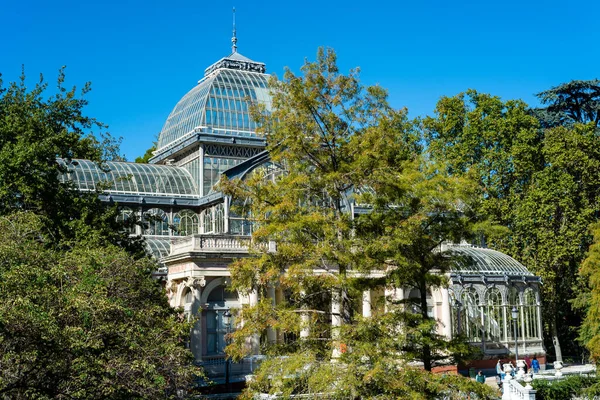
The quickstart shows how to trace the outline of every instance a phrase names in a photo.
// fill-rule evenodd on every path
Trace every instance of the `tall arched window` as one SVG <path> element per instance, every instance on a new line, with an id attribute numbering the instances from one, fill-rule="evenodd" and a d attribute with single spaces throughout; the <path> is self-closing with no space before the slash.
<path id="1" fill-rule="evenodd" d="M 519 292 L 517 288 L 513 286 L 509 288 L 508 294 L 507 311 L 507 315 L 510 323 L 507 327 L 508 337 L 509 340 L 514 341 L 515 339 L 514 333 L 515 329 L 514 323 L 516 323 L 517 338 L 521 338 L 521 320 L 520 316 L 521 306 L 519 299 Z M 511 317 L 513 306 L 519 311 L 519 316 L 516 321 L 512 319 L 512 315 Z"/>
<path id="2" fill-rule="evenodd" d="M 534 291 L 530 287 L 524 291 L 523 298 L 523 307 L 524 325 L 525 339 L 536 339 L 540 338 L 539 327 L 538 322 L 537 303 Z"/>
<path id="3" fill-rule="evenodd" d="M 485 295 L 484 318 L 486 340 L 496 342 L 502 341 L 503 337 L 504 321 L 502 297 L 498 288 L 492 287 L 487 290 Z"/>
<path id="4" fill-rule="evenodd" d="M 133 210 L 128 207 L 119 207 L 119 213 L 117 217 L 117 221 L 122 224 L 124 231 L 131 233 L 135 233 L 135 228 L 134 219 L 132 218 L 133 214 Z"/>
<path id="5" fill-rule="evenodd" d="M 150 235 L 169 236 L 168 215 L 162 210 L 157 208 L 153 208 L 144 213 L 144 219 L 147 226 L 146 230 L 146 234 Z"/>
<path id="6" fill-rule="evenodd" d="M 201 215 L 202 229 L 202 233 L 214 233 L 213 220 L 213 209 L 209 208 L 202 211 Z"/>
<path id="7" fill-rule="evenodd" d="M 459 302 L 453 290 L 448 290 L 450 303 L 451 314 L 452 336 L 455 337 L 462 333 L 462 327 L 460 326 L 459 317 L 460 312 L 462 312 L 462 302 Z"/>
<path id="8" fill-rule="evenodd" d="M 224 208 L 223 204 L 219 204 L 215 206 L 215 233 L 223 233 L 224 231 Z"/>
<path id="9" fill-rule="evenodd" d="M 472 342 L 477 342 L 481 341 L 481 318 L 479 306 L 479 298 L 475 288 L 466 288 L 462 294 L 462 300 L 461 325 L 463 330 L 463 334 Z"/>
<path id="10" fill-rule="evenodd" d="M 173 224 L 176 229 L 176 234 L 180 236 L 186 236 L 195 234 L 199 233 L 199 217 L 194 211 L 187 209 L 179 211 L 174 217 Z"/>

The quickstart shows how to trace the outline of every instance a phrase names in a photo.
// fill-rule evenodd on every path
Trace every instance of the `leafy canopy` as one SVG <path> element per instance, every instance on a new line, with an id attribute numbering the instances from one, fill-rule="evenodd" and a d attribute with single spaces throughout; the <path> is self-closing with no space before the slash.
<path id="1" fill-rule="evenodd" d="M 427 393 L 440 393 L 449 388 L 428 372 L 408 368 L 408 361 L 422 361 L 428 370 L 443 359 L 452 362 L 452 355 L 468 354 L 468 346 L 449 342 L 436 333 L 436 322 L 427 315 L 426 294 L 432 288 L 447 284 L 442 274 L 450 264 L 448 259 L 433 251 L 443 240 L 458 238 L 469 226 L 460 208 L 460 198 L 470 191 L 465 180 L 449 177 L 430 164 L 421 147 L 422 135 L 418 121 L 409 121 L 406 110 L 394 110 L 387 104 L 387 92 L 378 86 L 365 88 L 360 83 L 357 69 L 344 76 L 338 70 L 335 53 L 329 49 L 319 49 L 316 62 L 306 62 L 299 77 L 287 69 L 282 81 L 271 80 L 273 110 L 270 114 L 257 107 L 256 115 L 267 138 L 272 164 L 258 168 L 243 181 L 225 182 L 221 188 L 233 196 L 234 212 L 251 217 L 254 222 L 253 245 L 254 256 L 237 261 L 231 268 L 233 287 L 242 292 L 258 291 L 263 299 L 255 306 L 242 308 L 240 317 L 244 322 L 233 335 L 234 340 L 226 351 L 238 359 L 252 350 L 247 344 L 267 332 L 261 343 L 261 352 L 270 356 L 248 387 L 246 396 L 261 392 L 292 394 L 324 392 L 342 396 L 372 396 L 379 393 L 417 398 Z M 407 287 L 422 290 L 416 299 L 411 299 L 417 311 L 408 304 L 390 304 L 391 313 L 362 318 L 359 313 L 363 290 Z M 284 296 L 274 305 L 268 294 L 275 286 Z M 471 387 L 485 398 L 492 391 L 480 385 Z M 468 388 L 470 381 L 448 378 Z M 369 212 L 355 219 L 358 207 Z M 268 341 L 274 334 L 280 335 L 278 341 Z M 338 363 L 330 363 L 332 355 L 338 359 Z"/>

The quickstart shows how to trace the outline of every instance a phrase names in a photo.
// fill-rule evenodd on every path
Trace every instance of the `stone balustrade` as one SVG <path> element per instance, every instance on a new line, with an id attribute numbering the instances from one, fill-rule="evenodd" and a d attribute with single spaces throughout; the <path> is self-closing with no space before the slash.
<path id="1" fill-rule="evenodd" d="M 219 235 L 194 235 L 173 240 L 171 243 L 171 248 L 170 255 L 175 255 L 188 252 L 197 252 L 201 251 L 214 252 L 248 253 L 250 238 L 243 236 Z"/>
<path id="2" fill-rule="evenodd" d="M 504 390 L 502 400 L 535 400 L 536 390 L 532 389 L 530 385 L 524 386 L 519 382 L 515 379 L 506 379 L 503 384 Z"/>

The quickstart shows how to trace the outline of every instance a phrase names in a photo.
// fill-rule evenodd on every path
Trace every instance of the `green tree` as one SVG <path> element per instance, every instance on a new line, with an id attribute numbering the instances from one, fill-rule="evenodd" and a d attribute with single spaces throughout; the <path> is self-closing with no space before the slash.
<path id="1" fill-rule="evenodd" d="M 574 334 L 580 322 L 580 316 L 565 299 L 573 299 L 578 266 L 589 243 L 587 227 L 598 215 L 597 198 L 599 179 L 598 137 L 592 125 L 575 124 L 543 129 L 522 101 L 503 101 L 497 97 L 469 91 L 454 97 L 442 98 L 436 108 L 436 116 L 425 120 L 432 157 L 446 161 L 450 174 L 471 177 L 478 184 L 478 203 L 473 204 L 479 215 L 479 229 L 488 242 L 519 260 L 543 280 L 542 295 L 546 339 L 551 337 L 557 358 L 562 358 L 561 342 L 565 342 L 570 353 L 578 352 Z"/>
<path id="2" fill-rule="evenodd" d="M 258 111 L 257 117 L 266 134 L 272 164 L 258 169 L 244 181 L 227 182 L 222 186 L 240 205 L 236 212 L 250 215 L 255 222 L 253 237 L 254 256 L 236 262 L 231 269 L 233 287 L 242 292 L 259 291 L 263 299 L 256 307 L 243 307 L 239 317 L 245 322 L 234 334 L 228 353 L 239 358 L 248 352 L 248 341 L 273 328 L 284 334 L 285 342 L 276 344 L 263 341 L 261 351 L 273 357 L 263 364 L 256 378 L 250 384 L 247 395 L 257 392 L 306 393 L 327 392 L 342 396 L 369 397 L 382 392 L 392 398 L 403 397 L 426 398 L 429 393 L 441 393 L 448 388 L 429 372 L 408 367 L 407 362 L 420 360 L 429 371 L 442 352 L 450 359 L 452 349 L 467 352 L 467 346 L 451 343 L 435 334 L 435 321 L 428 317 L 425 297 L 430 288 L 447 283 L 433 268 L 443 273 L 449 264 L 448 259 L 432 251 L 444 240 L 459 237 L 467 225 L 457 200 L 466 188 L 462 181 L 438 174 L 422 155 L 419 124 L 408 119 L 406 110 L 395 111 L 387 103 L 385 91 L 379 87 L 361 87 L 356 69 L 346 76 L 339 72 L 334 51 L 320 49 L 315 62 L 306 62 L 299 77 L 287 70 L 282 81 L 272 80 L 273 110 L 269 113 Z M 413 303 L 394 305 L 394 312 L 365 319 L 355 313 L 356 300 L 368 287 L 413 287 L 422 290 Z M 273 307 L 268 290 L 276 286 L 283 290 L 286 300 Z M 455 378 L 464 387 L 489 397 L 489 389 Z M 370 211 L 365 217 L 353 218 L 352 208 L 368 202 Z M 330 363 L 332 355 L 339 363 Z"/>
<path id="3" fill-rule="evenodd" d="M 149 276 L 157 265 L 148 258 L 136 259 L 115 245 L 106 245 L 97 233 L 65 250 L 58 248 L 51 233 L 43 227 L 42 219 L 29 211 L 0 218 L 0 399 L 101 399 L 162 398 L 174 396 L 177 388 L 185 388 L 191 379 L 190 354 L 184 345 L 190 326 L 180 321 L 180 315 L 168 305 L 160 284 Z"/>
<path id="4" fill-rule="evenodd" d="M 178 322 L 178 315 L 167 306 L 163 289 L 150 275 L 158 266 L 147 257 L 140 238 L 131 238 L 117 219 L 117 208 L 100 203 L 97 192 L 79 192 L 71 183 L 62 181 L 61 175 L 68 171 L 56 161 L 59 156 L 68 164 L 74 157 L 88 158 L 102 164 L 103 160 L 118 159 L 118 140 L 96 140 L 92 130 L 104 128 L 101 123 L 83 114 L 85 100 L 77 96 L 75 89 L 67 90 L 63 88 L 64 76 L 61 69 L 56 95 L 46 96 L 47 85 L 41 80 L 29 91 L 25 84 L 25 77 L 5 88 L 0 86 L 0 255 L 0 398 L 74 398 L 79 399 L 112 398 L 160 398 L 173 395 L 175 388 L 184 388 L 189 384 L 192 372 L 184 339 L 190 328 Z M 86 84 L 83 95 L 90 89 Z"/>
<path id="5" fill-rule="evenodd" d="M 561 84 L 548 90 L 542 92 L 536 95 L 546 107 L 535 109 L 535 114 L 545 126 L 550 127 L 571 125 L 575 123 L 591 123 L 596 127 L 600 127 L 600 80 L 596 79 L 586 81 L 578 80 L 574 80 L 570 82 Z"/>
<path id="6" fill-rule="evenodd" d="M 579 301 L 582 302 L 586 309 L 586 315 L 580 331 L 580 339 L 585 345 L 590 353 L 592 359 L 599 364 L 600 356 L 600 259 L 600 225 L 596 222 L 591 228 L 593 234 L 594 240 L 580 269 L 580 273 L 589 283 L 590 291 L 583 292 Z"/>
<path id="7" fill-rule="evenodd" d="M 137 163 L 148 163 L 149 161 L 153 156 L 153 154 L 156 149 L 156 147 L 157 143 L 155 141 L 152 146 L 146 150 L 146 151 L 143 156 L 140 156 L 135 159 L 136 164 Z"/>
<path id="8" fill-rule="evenodd" d="M 61 177 L 67 170 L 57 162 L 57 156 L 68 162 L 74 158 L 85 158 L 101 163 L 105 160 L 121 159 L 118 148 L 119 142 L 103 131 L 105 126 L 93 118 L 86 116 L 83 111 L 88 102 L 82 97 L 91 89 L 89 84 L 84 85 L 79 98 L 75 87 L 69 90 L 63 86 L 65 78 L 63 68 L 59 72 L 56 94 L 49 96 L 45 94 L 49 86 L 41 79 L 30 91 L 26 85 L 26 77 L 22 75 L 19 82 L 14 82 L 5 87 L 0 79 L 0 215 L 6 215 L 18 210 L 31 210 L 44 217 L 43 221 L 59 240 L 73 238 L 78 234 L 85 235 L 87 229 L 101 229 L 108 242 L 117 243 L 141 254 L 141 247 L 124 232 L 116 221 L 116 208 L 111 209 L 101 204 L 96 193 L 91 192 L 85 193 L 77 191 L 70 182 L 62 182 Z"/>

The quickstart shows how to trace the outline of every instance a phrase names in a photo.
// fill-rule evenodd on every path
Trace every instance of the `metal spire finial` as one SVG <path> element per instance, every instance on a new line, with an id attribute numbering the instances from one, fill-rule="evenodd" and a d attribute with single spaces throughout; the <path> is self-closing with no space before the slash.
<path id="1" fill-rule="evenodd" d="M 236 33 L 235 14 L 235 7 L 233 7 L 233 28 L 232 47 L 232 53 L 236 53 L 237 49 L 237 37 Z"/>

